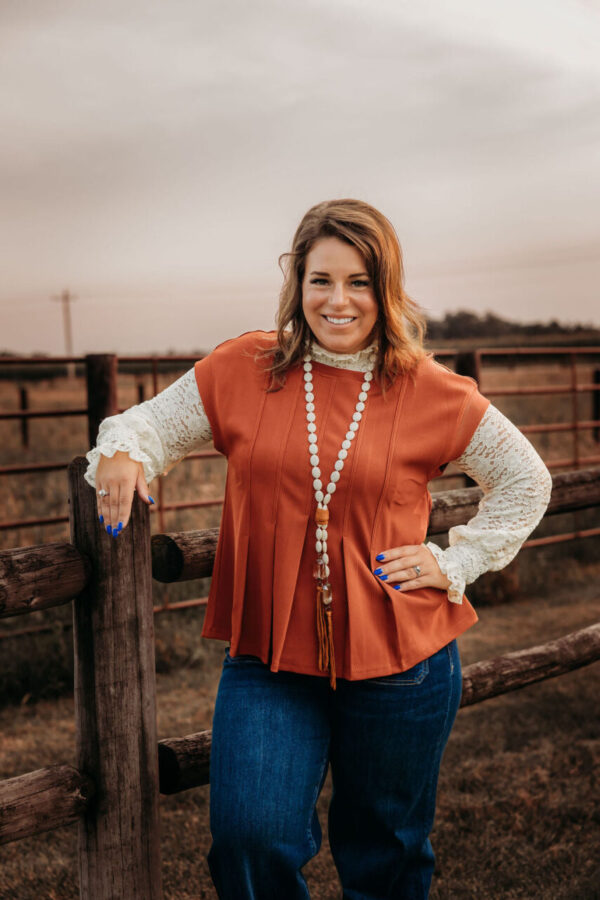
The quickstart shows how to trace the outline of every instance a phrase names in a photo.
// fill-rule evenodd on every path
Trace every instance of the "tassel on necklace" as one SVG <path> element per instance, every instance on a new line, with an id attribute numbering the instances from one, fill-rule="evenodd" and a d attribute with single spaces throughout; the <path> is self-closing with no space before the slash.
<path id="1" fill-rule="evenodd" d="M 316 588 L 317 610 L 317 627 L 319 652 L 318 667 L 322 671 L 329 669 L 330 675 L 330 684 L 332 689 L 336 690 L 335 658 L 334 654 L 333 625 L 331 605 L 332 599 L 330 585 L 323 586 L 319 581 Z"/>

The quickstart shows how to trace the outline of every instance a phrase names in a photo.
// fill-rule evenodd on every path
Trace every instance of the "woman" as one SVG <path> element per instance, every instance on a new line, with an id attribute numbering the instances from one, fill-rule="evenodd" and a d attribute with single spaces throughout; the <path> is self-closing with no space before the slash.
<path id="1" fill-rule="evenodd" d="M 333 791 L 328 817 L 330 847 L 347 899 L 427 898 L 435 862 L 430 839 L 440 762 L 461 699 L 461 670 L 456 638 L 478 620 L 463 591 L 481 572 L 506 566 L 543 515 L 552 489 L 548 471 L 526 438 L 478 392 L 475 382 L 438 365 L 422 349 L 422 316 L 404 291 L 401 251 L 391 222 L 369 204 L 350 199 L 319 203 L 301 220 L 288 255 L 276 332 L 251 332 L 223 343 L 157 397 L 103 421 L 85 478 L 97 489 L 99 514 L 113 538 L 127 525 L 134 490 L 149 503 L 148 482 L 208 439 L 228 457 L 228 475 L 218 549 L 202 636 L 228 641 L 213 720 L 210 810 L 213 841 L 208 860 L 219 898 L 308 898 L 301 867 L 318 852 L 322 838 L 315 805 L 331 763 Z M 426 486 L 451 460 L 478 482 L 485 493 L 477 514 L 468 524 L 451 529 L 448 550 L 424 541 L 432 502 Z"/>

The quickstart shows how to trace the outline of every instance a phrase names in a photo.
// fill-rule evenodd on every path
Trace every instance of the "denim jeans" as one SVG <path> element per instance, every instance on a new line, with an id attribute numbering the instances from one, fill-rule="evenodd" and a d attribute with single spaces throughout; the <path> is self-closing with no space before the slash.
<path id="1" fill-rule="evenodd" d="M 331 852 L 341 881 L 344 900 L 421 900 L 428 897 L 435 857 L 429 837 L 434 818 L 439 766 L 460 701 L 462 678 L 458 648 L 455 640 L 403 673 L 354 681 L 338 678 L 336 691 L 330 689 L 328 678 L 284 671 L 273 672 L 255 656 L 231 657 L 227 648 L 217 695 L 213 723 L 210 774 L 210 819 L 213 842 L 207 860 L 219 898 L 223 900 L 306 900 L 310 894 L 300 869 L 319 851 L 322 835 L 315 806 L 331 763 L 333 793 L 328 812 L 328 830 Z"/>

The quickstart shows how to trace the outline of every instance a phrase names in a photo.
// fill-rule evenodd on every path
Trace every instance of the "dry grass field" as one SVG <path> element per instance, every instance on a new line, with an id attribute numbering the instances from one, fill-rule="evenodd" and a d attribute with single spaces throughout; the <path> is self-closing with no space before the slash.
<path id="1" fill-rule="evenodd" d="M 550 900 L 593 900 L 600 897 L 600 824 L 598 776 L 600 758 L 599 669 L 596 665 L 460 711 L 444 758 L 438 796 L 438 813 L 432 837 L 437 860 L 431 900 L 546 898 Z M 600 538 L 583 541 L 524 551 L 506 574 L 484 577 L 468 592 L 479 612 L 480 622 L 459 639 L 463 664 L 548 640 L 599 620 Z M 0 640 L 0 779 L 50 764 L 74 761 L 74 735 L 70 609 L 64 608 L 1 622 L 4 635 L 35 624 L 54 624 L 51 631 L 41 634 Z M 224 643 L 200 639 L 202 609 L 156 616 L 156 634 L 159 737 L 182 735 L 210 727 Z M 210 842 L 208 823 L 208 786 L 161 799 L 164 885 L 166 898 L 215 898 L 205 859 Z M 0 849 L 0 899 L 77 898 L 76 828 L 68 827 Z M 32 420 L 29 449 L 21 448 L 19 423 L 1 423 L 0 464 L 68 460 L 87 451 L 85 418 Z M 0 478 L 0 520 L 67 514 L 65 472 Z M 225 468 L 223 460 L 181 463 L 162 481 L 169 501 L 215 496 L 223 491 Z M 493 402 L 517 424 L 570 421 L 570 397 L 496 398 Z M 331 786 L 329 775 L 318 803 L 324 837 L 321 853 L 304 868 L 313 900 L 339 899 L 341 892 L 327 842 L 326 815 Z M 483 389 L 504 385 L 568 383 L 568 369 L 549 365 L 524 369 L 484 368 Z M 30 407 L 67 408 L 85 404 L 84 385 L 63 380 L 30 385 Z M 0 549 L 68 539 L 67 525 L 0 530 Z M 219 508 L 166 513 L 165 529 L 190 529 L 218 525 Z M 547 519 L 536 533 L 545 534 L 599 525 L 597 510 Z M 532 441 L 546 460 L 571 455 L 572 435 L 534 435 Z M 167 593 L 172 601 L 205 595 L 207 583 L 193 582 L 181 585 L 154 585 L 157 606 Z M 15 386 L 0 381 L 0 409 L 17 409 L 18 396 Z M 134 380 L 120 382 L 119 406 L 136 403 Z M 591 430 L 581 434 L 581 455 L 600 454 Z M 581 419 L 591 419 L 591 398 L 586 393 L 579 398 Z M 591 381 L 591 372 L 581 365 L 580 381 Z M 459 480 L 437 485 L 433 488 L 459 486 Z M 153 531 L 158 531 L 158 516 L 152 511 Z M 161 380 L 161 388 L 174 379 L 170 376 Z"/>

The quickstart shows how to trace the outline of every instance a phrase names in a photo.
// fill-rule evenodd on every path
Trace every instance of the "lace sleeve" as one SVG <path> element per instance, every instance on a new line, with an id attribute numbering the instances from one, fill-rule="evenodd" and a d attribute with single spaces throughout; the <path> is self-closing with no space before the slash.
<path id="1" fill-rule="evenodd" d="M 212 431 L 198 389 L 193 367 L 168 387 L 149 400 L 134 406 L 119 414 L 105 418 L 100 424 L 96 446 L 85 455 L 90 465 L 84 474 L 85 480 L 94 487 L 98 463 L 101 455 L 111 458 L 118 450 L 127 451 L 132 459 L 142 462 L 146 480 L 148 484 L 159 474 L 165 474 L 190 452 L 212 439 Z"/>
<path id="2" fill-rule="evenodd" d="M 498 410 L 490 404 L 466 449 L 454 462 L 480 485 L 483 492 L 477 514 L 466 524 L 449 528 L 449 547 L 445 551 L 430 541 L 427 546 L 435 556 L 442 571 L 451 582 L 448 592 L 449 601 L 461 604 L 466 583 L 471 583 L 485 571 L 502 569 L 514 558 L 523 543 L 542 518 L 549 502 L 552 486 L 552 479 L 547 468 L 527 438 Z"/>

